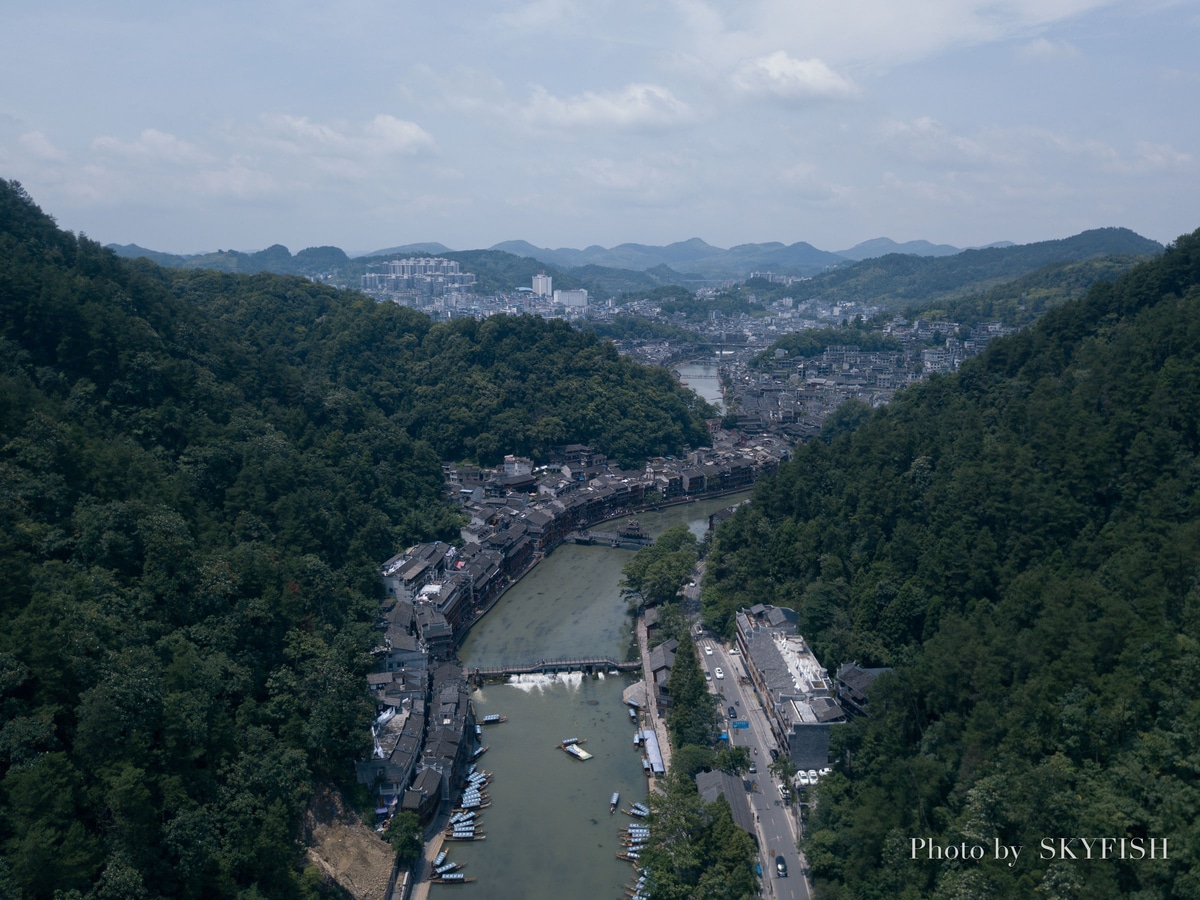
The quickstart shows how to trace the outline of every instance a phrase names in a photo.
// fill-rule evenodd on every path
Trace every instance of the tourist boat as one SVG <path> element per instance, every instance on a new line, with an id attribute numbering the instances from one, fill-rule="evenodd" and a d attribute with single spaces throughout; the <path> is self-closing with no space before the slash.
<path id="1" fill-rule="evenodd" d="M 466 864 L 457 862 L 447 862 L 442 865 L 435 868 L 434 871 L 434 876 L 441 876 L 463 867 Z"/>
<path id="2" fill-rule="evenodd" d="M 507 721 L 507 717 L 499 714 L 490 714 L 484 716 L 481 721 L 481 724 L 487 725 L 488 724 L 495 724 L 502 723 Z"/>
<path id="3" fill-rule="evenodd" d="M 433 866 L 435 867 L 442 865 L 445 861 L 449 851 L 441 850 L 438 854 L 433 862 Z"/>
<path id="4" fill-rule="evenodd" d="M 619 804 L 619 792 L 613 792 L 610 799 L 610 814 L 615 813 L 616 810 Z"/>
<path id="5" fill-rule="evenodd" d="M 483 745 L 474 751 L 471 758 L 472 760 L 477 759 L 485 753 L 489 748 L 490 750 L 490 745 Z"/>
<path id="6" fill-rule="evenodd" d="M 491 806 L 491 802 L 489 798 L 488 800 L 479 800 L 467 802 L 465 800 L 456 811 L 464 811 L 485 809 Z"/>
<path id="7" fill-rule="evenodd" d="M 594 756 L 586 751 L 576 743 L 576 744 L 563 745 L 562 749 L 568 754 L 582 761 L 590 760 Z"/>
<path id="8" fill-rule="evenodd" d="M 560 742 L 560 746 L 564 747 L 579 744 L 586 743 L 586 739 L 580 739 L 576 737 L 571 737 Z"/>
<path id="9" fill-rule="evenodd" d="M 459 872 L 451 872 L 443 875 L 437 876 L 436 875 L 431 878 L 431 882 L 445 884 L 457 884 L 473 882 L 477 880 L 475 877 L 465 877 L 463 873 Z"/>

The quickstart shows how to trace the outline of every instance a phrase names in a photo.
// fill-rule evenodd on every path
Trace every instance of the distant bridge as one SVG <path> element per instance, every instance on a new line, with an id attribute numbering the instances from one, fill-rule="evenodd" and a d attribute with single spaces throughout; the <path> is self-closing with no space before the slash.
<path id="1" fill-rule="evenodd" d="M 519 674 L 553 674 L 579 671 L 588 674 L 607 671 L 634 671 L 642 668 L 641 660 L 620 662 L 610 657 L 586 657 L 580 658 L 540 659 L 534 662 L 518 664 L 507 664 L 491 667 L 475 667 L 466 669 L 470 678 L 488 678 L 503 677 Z"/>
<path id="2" fill-rule="evenodd" d="M 582 531 L 572 531 L 566 536 L 565 540 L 578 544 L 604 544 L 634 549 L 649 546 L 654 543 L 654 537 L 616 532 Z"/>

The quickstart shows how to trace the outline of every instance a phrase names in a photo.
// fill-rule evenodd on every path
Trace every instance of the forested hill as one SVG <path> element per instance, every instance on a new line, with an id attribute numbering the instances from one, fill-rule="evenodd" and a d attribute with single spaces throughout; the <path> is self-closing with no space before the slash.
<path id="1" fill-rule="evenodd" d="M 378 562 L 415 540 L 453 537 L 459 522 L 440 501 L 440 459 L 539 453 L 556 441 L 588 442 L 621 459 L 677 452 L 704 439 L 703 406 L 664 373 L 640 368 L 617 356 L 611 346 L 559 323 L 505 318 L 434 325 L 420 313 L 287 277 L 170 270 L 122 259 L 86 239 L 61 231 L 15 183 L 0 184 L 0 898 L 19 897 L 316 897 L 295 840 L 302 810 L 318 780 L 352 781 L 352 759 L 368 750 L 371 707 L 363 689 L 377 608 Z"/>
<path id="2" fill-rule="evenodd" d="M 1124 228 L 1104 228 L 1087 231 L 1065 239 L 964 251 L 951 256 L 925 257 L 895 253 L 836 268 L 810 279 L 794 283 L 785 293 L 798 300 L 818 299 L 830 303 L 866 303 L 897 311 L 947 302 L 987 290 L 1001 283 L 1013 281 L 1045 267 L 1105 257 L 1148 257 L 1162 252 L 1161 245 Z"/>
<path id="3" fill-rule="evenodd" d="M 1200 402 L 1200 231 L 1181 238 L 1161 256 L 1045 315 L 1035 327 L 996 343 L 959 373 L 911 387 L 880 411 L 847 407 L 774 478 L 757 486 L 754 502 L 721 531 L 707 566 L 705 616 L 727 630 L 735 608 L 764 602 L 796 608 L 802 632 L 831 671 L 844 661 L 896 669 L 876 682 L 871 718 L 835 730 L 835 775 L 821 781 L 806 848 L 821 897 L 1198 897 L 1200 884 Z M 1042 840 L 1075 837 L 1168 840 L 1169 859 L 1104 860 L 1043 859 Z M 982 861 L 944 862 L 911 859 L 913 838 L 987 848 Z M 996 842 L 1023 848 L 1016 866 L 993 859 Z"/>

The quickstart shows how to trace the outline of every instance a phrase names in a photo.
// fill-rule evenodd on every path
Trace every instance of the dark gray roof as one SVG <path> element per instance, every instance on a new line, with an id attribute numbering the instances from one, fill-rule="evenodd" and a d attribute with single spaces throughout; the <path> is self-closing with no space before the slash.
<path id="1" fill-rule="evenodd" d="M 697 789 L 705 801 L 712 802 L 719 796 L 724 796 L 731 806 L 733 822 L 753 836 L 755 832 L 753 818 L 746 795 L 746 789 L 742 779 L 721 771 L 698 773 L 695 777 Z"/>

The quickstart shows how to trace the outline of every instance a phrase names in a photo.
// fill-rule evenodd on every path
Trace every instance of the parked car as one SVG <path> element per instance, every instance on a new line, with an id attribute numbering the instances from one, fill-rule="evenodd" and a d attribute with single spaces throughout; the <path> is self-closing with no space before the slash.
<path id="1" fill-rule="evenodd" d="M 779 751 L 775 748 L 770 748 L 770 753 L 772 761 L 776 761 L 779 756 Z"/>

